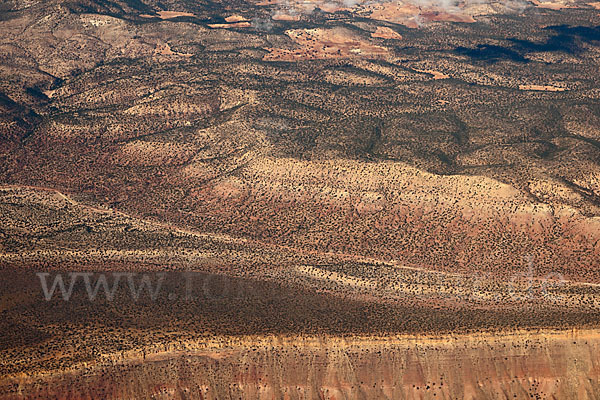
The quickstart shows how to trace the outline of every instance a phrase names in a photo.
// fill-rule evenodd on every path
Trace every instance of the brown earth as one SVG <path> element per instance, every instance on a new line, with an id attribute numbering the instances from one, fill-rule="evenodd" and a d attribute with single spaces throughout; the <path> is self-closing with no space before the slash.
<path id="1" fill-rule="evenodd" d="M 241 22 L 236 22 L 224 24 L 208 24 L 206 25 L 212 28 L 244 28 L 252 26 L 249 22 L 245 21 Z"/>
<path id="2" fill-rule="evenodd" d="M 292 50 L 268 48 L 269 52 L 263 59 L 267 61 L 295 61 L 317 59 L 342 58 L 349 57 L 355 55 L 368 56 L 382 56 L 389 53 L 386 48 L 372 44 L 358 36 L 350 30 L 344 29 L 322 30 L 324 29 L 318 29 L 300 30 L 290 30 L 285 33 L 301 48 Z"/>
<path id="3" fill-rule="evenodd" d="M 402 39 L 402 36 L 395 31 L 390 28 L 386 27 L 377 27 L 377 30 L 371 34 L 371 37 L 375 38 L 392 39 Z"/>
<path id="4" fill-rule="evenodd" d="M 521 85 L 520 84 L 519 89 L 524 90 L 528 90 L 547 91 L 562 91 L 566 90 L 565 88 L 549 85 Z"/>
<path id="5" fill-rule="evenodd" d="M 184 16 L 188 16 L 192 17 L 195 15 L 192 13 L 185 12 L 171 11 L 167 11 L 163 10 L 158 12 L 158 16 L 162 19 L 168 19 L 180 17 Z"/>
<path id="6" fill-rule="evenodd" d="M 243 3 L 72 0 L 8 1 L 0 3 L 0 276 L 0 397 L 143 398 L 233 397 L 464 398 L 598 398 L 597 332 L 600 319 L 600 137 L 598 15 L 583 2 L 555 10 L 521 4 L 460 4 L 445 9 L 408 3 Z M 116 272 L 166 280 L 157 298 L 132 299 L 123 284 L 113 301 L 100 295 L 92 301 L 80 285 L 69 302 L 56 295 L 46 302 L 37 271 L 51 275 L 92 272 L 92 282 Z M 186 299 L 186 273 L 193 273 L 196 297 Z"/>
<path id="7" fill-rule="evenodd" d="M 177 342 L 155 352 L 106 355 L 104 363 L 82 366 L 68 373 L 44 377 L 53 384 L 48 387 L 37 382 L 35 378 L 6 378 L 0 384 L 14 393 L 1 398 L 33 398 L 38 395 L 48 399 L 61 398 L 120 398 L 124 397 L 181 399 L 188 398 L 217 399 L 226 398 L 263 399 L 279 398 L 284 399 L 357 399 L 361 398 L 396 399 L 400 398 L 415 399 L 455 398 L 470 399 L 517 398 L 566 398 L 593 399 L 600 395 L 599 376 L 595 354 L 600 350 L 600 342 L 597 331 L 518 333 L 491 336 L 483 335 L 429 338 L 399 337 L 267 337 L 215 338 L 199 342 Z M 30 393 L 23 397 L 16 393 Z"/>

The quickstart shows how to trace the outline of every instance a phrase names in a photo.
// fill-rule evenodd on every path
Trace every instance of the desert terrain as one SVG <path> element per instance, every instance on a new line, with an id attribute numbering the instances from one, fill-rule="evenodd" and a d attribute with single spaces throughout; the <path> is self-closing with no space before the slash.
<path id="1" fill-rule="evenodd" d="M 0 3 L 0 399 L 161 399 L 373 399 L 377 398 L 578 399 L 599 398 L 600 248 L 600 17 L 597 2 L 457 2 L 276 1 L 32 0 Z"/>
<path id="2" fill-rule="evenodd" d="M 12 383 L 17 392 L 34 392 L 42 398 L 60 398 L 68 393 L 79 398 L 95 398 L 99 397 L 177 399 L 193 398 L 214 399 L 235 397 L 247 399 L 302 398 L 336 399 L 343 398 L 379 398 L 384 399 L 450 398 L 473 399 L 518 398 L 596 398 L 598 394 L 598 371 L 595 355 L 599 345 L 597 332 L 579 331 L 566 333 L 517 333 L 495 336 L 479 335 L 430 338 L 426 337 L 378 337 L 343 339 L 325 336 L 221 338 L 197 342 L 175 343 L 150 355 L 130 354 L 125 360 L 118 355 L 98 365 L 83 367 L 81 371 L 46 377 L 53 385 L 46 389 L 37 382 L 27 379 Z"/>

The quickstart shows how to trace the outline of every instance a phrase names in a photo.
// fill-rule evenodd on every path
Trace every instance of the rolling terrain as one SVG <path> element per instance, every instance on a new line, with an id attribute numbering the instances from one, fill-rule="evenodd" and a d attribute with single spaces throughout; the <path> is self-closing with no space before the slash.
<path id="1" fill-rule="evenodd" d="M 597 2 L 496 2 L 485 3 L 353 2 L 126 0 L 27 0 L 0 3 L 0 215 L 0 398 L 582 398 L 598 398 L 598 324 L 600 320 L 600 15 Z M 73 285 L 69 300 L 43 293 L 58 277 Z M 113 298 L 101 290 L 93 296 L 82 284 L 104 280 L 116 287 Z"/>

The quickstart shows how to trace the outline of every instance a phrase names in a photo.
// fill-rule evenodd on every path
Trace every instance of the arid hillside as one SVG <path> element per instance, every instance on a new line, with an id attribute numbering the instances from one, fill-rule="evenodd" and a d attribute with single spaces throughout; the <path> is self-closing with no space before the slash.
<path id="1" fill-rule="evenodd" d="M 0 3 L 0 372 L 0 398 L 598 398 L 597 330 L 600 316 L 600 15 L 597 1 L 478 2 L 356 1 L 11 0 Z"/>

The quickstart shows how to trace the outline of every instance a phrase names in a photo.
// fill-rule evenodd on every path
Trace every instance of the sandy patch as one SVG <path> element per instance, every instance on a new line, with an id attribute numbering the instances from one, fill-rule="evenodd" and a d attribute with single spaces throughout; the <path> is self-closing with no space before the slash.
<path id="1" fill-rule="evenodd" d="M 231 15 L 233 16 L 226 17 L 225 20 L 226 22 L 230 23 L 248 21 L 243 16 L 239 15 Z"/>
<path id="2" fill-rule="evenodd" d="M 297 21 L 300 19 L 299 15 L 293 15 L 280 13 L 276 13 L 272 18 L 273 20 L 286 21 Z"/>
<path id="3" fill-rule="evenodd" d="M 519 85 L 519 90 L 543 91 L 558 92 L 567 90 L 565 88 L 549 85 Z"/>
<path id="4" fill-rule="evenodd" d="M 348 57 L 353 55 L 382 56 L 388 54 L 388 50 L 383 47 L 374 45 L 356 35 L 354 32 L 344 28 L 326 29 L 319 29 L 293 30 L 289 30 L 285 33 L 302 48 L 290 50 L 269 48 L 270 53 L 265 56 L 263 60 L 272 61 L 290 61 L 316 59 L 323 59 Z"/>
<path id="5" fill-rule="evenodd" d="M 438 71 L 432 70 L 425 70 L 413 69 L 418 72 L 425 73 L 433 75 L 433 79 L 435 80 L 446 79 L 450 78 L 450 76 Z"/>
<path id="6" fill-rule="evenodd" d="M 54 90 L 49 90 L 43 91 L 44 95 L 50 99 L 53 97 L 56 91 L 56 89 Z"/>
<path id="7" fill-rule="evenodd" d="M 402 36 L 395 31 L 390 28 L 386 27 L 377 27 L 377 29 L 373 34 L 372 32 L 371 37 L 375 38 L 392 39 L 402 39 Z"/>
<path id="8" fill-rule="evenodd" d="M 600 2 L 595 2 L 593 3 L 587 3 L 591 6 L 596 9 L 599 9 L 600 11 Z"/>
<path id="9" fill-rule="evenodd" d="M 240 22 L 224 24 L 209 24 L 207 25 L 211 28 L 244 28 L 249 27 L 251 26 L 250 22 L 244 21 L 246 22 Z"/>
<path id="10" fill-rule="evenodd" d="M 170 11 L 160 11 L 158 14 L 161 19 L 168 19 L 186 16 L 192 17 L 195 16 L 193 13 L 182 12 Z"/>
<path id="11" fill-rule="evenodd" d="M 160 44 L 156 46 L 155 53 L 156 55 L 169 56 L 187 57 L 191 57 L 194 55 L 190 53 L 183 53 L 175 52 L 173 51 L 168 43 L 166 43 L 162 45 Z"/>

